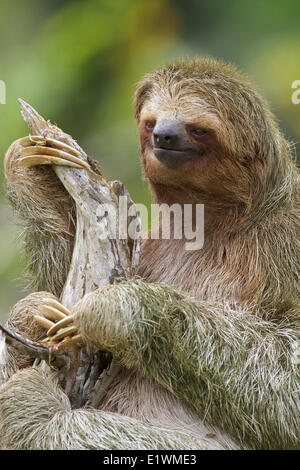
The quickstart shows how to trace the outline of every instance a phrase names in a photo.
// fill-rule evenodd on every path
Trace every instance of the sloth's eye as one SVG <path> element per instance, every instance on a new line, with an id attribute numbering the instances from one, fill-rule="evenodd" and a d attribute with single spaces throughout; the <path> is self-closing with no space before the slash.
<path id="1" fill-rule="evenodd" d="M 152 129 L 153 131 L 155 125 L 154 122 L 148 120 L 147 122 L 146 120 L 145 127 L 148 132 L 152 132 Z"/>
<path id="2" fill-rule="evenodd" d="M 207 131 L 205 129 L 198 127 L 200 128 L 194 128 L 190 129 L 190 132 L 192 136 L 198 140 L 200 140 L 207 135 Z"/>

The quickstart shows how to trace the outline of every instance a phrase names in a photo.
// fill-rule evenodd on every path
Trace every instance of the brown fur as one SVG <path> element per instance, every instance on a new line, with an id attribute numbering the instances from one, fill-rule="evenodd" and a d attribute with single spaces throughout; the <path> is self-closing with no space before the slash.
<path id="1" fill-rule="evenodd" d="M 12 144 L 6 154 L 4 165 L 8 189 L 8 196 L 13 207 L 21 217 L 24 224 L 25 249 L 29 259 L 28 274 L 32 288 L 49 291 L 58 296 L 63 288 L 69 268 L 72 254 L 75 229 L 75 204 L 50 166 L 24 168 L 19 165 L 21 147 L 19 139 Z"/>
<path id="2" fill-rule="evenodd" d="M 135 94 L 135 114 L 139 124 L 144 177 L 148 180 L 155 199 L 158 203 L 201 203 L 205 205 L 205 241 L 202 251 L 188 251 L 184 249 L 185 240 L 145 240 L 142 249 L 142 258 L 139 274 L 150 282 L 162 282 L 179 287 L 201 299 L 234 303 L 246 307 L 255 306 L 261 314 L 270 316 L 276 304 L 276 315 L 299 298 L 299 287 L 297 274 L 293 279 L 294 268 L 288 261 L 290 254 L 286 241 L 299 224 L 299 177 L 295 164 L 291 159 L 288 143 L 282 135 L 267 105 L 245 78 L 231 66 L 211 59 L 175 63 L 146 76 Z M 187 123 L 209 129 L 204 156 L 195 162 L 187 162 L 177 170 L 166 168 L 154 157 L 149 137 L 144 129 L 145 121 L 151 119 L 155 121 L 162 118 L 183 120 Z M 272 234 L 266 231 L 266 226 L 276 231 L 276 244 Z M 281 261 L 285 256 L 287 260 L 286 265 Z"/>
<path id="3" fill-rule="evenodd" d="M 107 412 L 116 413 L 115 434 L 118 438 L 117 448 L 122 448 L 122 424 L 125 415 L 151 426 L 155 436 L 142 448 L 154 448 L 162 427 L 197 437 L 199 445 L 211 448 L 297 448 L 299 444 L 299 374 L 290 361 L 291 342 L 299 340 L 299 175 L 286 142 L 265 102 L 253 88 L 233 67 L 211 59 L 176 62 L 147 76 L 139 85 L 135 97 L 135 114 L 139 127 L 144 177 L 148 180 L 155 200 L 160 203 L 205 203 L 205 241 L 202 251 L 184 251 L 184 240 L 144 240 L 139 274 L 146 282 L 136 281 L 100 289 L 82 299 L 75 307 L 75 321 L 83 338 L 98 347 L 112 352 L 124 366 L 121 374 L 111 387 L 99 416 L 105 421 Z M 184 163 L 177 169 L 166 167 L 154 157 L 151 134 L 144 129 L 146 120 L 156 122 L 161 119 L 177 119 L 188 125 L 205 128 L 209 135 L 199 146 L 202 158 Z M 57 448 L 74 448 L 57 428 L 51 436 L 44 427 L 38 440 L 17 437 L 10 429 L 16 429 L 13 406 L 2 406 L 4 429 L 13 440 L 15 448 L 52 448 L 58 440 Z M 59 251 L 60 240 L 69 232 L 69 202 L 64 209 L 48 206 L 42 225 L 51 236 L 55 232 L 57 213 L 62 224 L 61 235 L 54 239 Z M 66 261 L 64 270 L 52 263 L 53 252 L 45 244 L 44 256 L 51 269 L 51 278 L 59 280 L 52 292 L 57 293 L 70 265 Z M 22 206 L 24 197 L 23 187 L 17 179 L 15 173 L 8 173 L 11 191 Z M 22 374 L 16 374 L 2 391 L 2 403 L 22 381 Z M 35 199 L 35 191 L 30 193 L 31 218 L 38 219 L 40 201 Z M 93 440 L 91 434 L 74 418 L 76 425 L 68 427 L 73 439 L 78 429 L 86 434 L 87 443 Z M 105 426 L 100 428 L 94 446 L 105 449 L 106 430 Z M 171 284 L 190 296 L 185 295 L 156 283 Z M 185 448 L 187 440 L 180 443 L 174 441 L 174 448 Z M 11 161 L 16 148 L 12 148 L 6 160 Z M 67 242 L 71 248 L 72 232 Z M 27 179 L 30 192 L 32 180 Z M 54 387 L 51 395 L 59 393 Z M 26 423 L 30 431 L 31 420 Z"/>

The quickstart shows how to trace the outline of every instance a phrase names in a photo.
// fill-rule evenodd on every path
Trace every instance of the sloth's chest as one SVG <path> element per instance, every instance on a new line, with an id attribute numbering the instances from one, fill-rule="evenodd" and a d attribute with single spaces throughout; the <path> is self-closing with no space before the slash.
<path id="1" fill-rule="evenodd" d="M 202 250 L 188 251 L 184 250 L 184 243 L 180 240 L 148 240 L 143 243 L 139 275 L 149 282 L 162 283 L 172 285 L 190 294 L 196 298 L 213 302 L 246 303 L 251 303 L 259 297 L 260 286 L 259 273 L 249 267 L 246 260 L 251 258 L 251 253 L 246 253 L 237 246 L 204 246 Z"/>

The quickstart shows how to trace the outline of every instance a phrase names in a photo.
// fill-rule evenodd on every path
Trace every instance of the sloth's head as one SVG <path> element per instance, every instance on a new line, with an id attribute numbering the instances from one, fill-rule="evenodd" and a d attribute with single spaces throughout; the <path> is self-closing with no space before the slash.
<path id="1" fill-rule="evenodd" d="M 146 76 L 138 86 L 135 96 L 135 115 L 139 128 L 144 176 L 149 180 L 151 188 L 159 200 L 167 199 L 163 195 L 172 193 L 170 200 L 178 198 L 185 199 L 194 198 L 196 193 L 207 198 L 210 195 L 231 203 L 236 200 L 236 193 L 239 192 L 239 201 L 249 198 L 250 187 L 255 179 L 265 180 L 275 155 L 279 153 L 284 142 L 267 105 L 247 80 L 238 73 L 233 66 L 208 58 L 177 62 L 162 68 Z"/>

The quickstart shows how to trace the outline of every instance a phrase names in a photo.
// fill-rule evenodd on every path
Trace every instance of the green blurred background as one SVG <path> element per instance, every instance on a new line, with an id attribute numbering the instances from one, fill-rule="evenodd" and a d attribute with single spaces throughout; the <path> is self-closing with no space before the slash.
<path id="1" fill-rule="evenodd" d="M 136 84 L 144 74 L 160 65 L 179 57 L 208 54 L 233 62 L 250 77 L 269 101 L 289 140 L 297 144 L 300 136 L 300 106 L 291 103 L 291 83 L 300 78 L 300 26 L 300 0 L 253 0 L 249 1 L 227 0 L 84 0 L 79 1 L 45 0 L 11 0 L 0 4 L 0 79 L 6 83 L 6 104 L 0 104 L 0 151 L 1 159 L 12 141 L 29 133 L 22 120 L 16 100 L 20 96 L 37 108 L 44 117 L 49 118 L 76 138 L 89 155 L 99 160 L 108 179 L 122 179 L 137 203 L 150 203 L 147 187 L 140 177 L 138 138 L 132 110 L 132 98 Z M 10 307 L 27 293 L 22 278 L 25 261 L 22 254 L 22 243 L 18 236 L 20 231 L 5 199 L 5 183 L 1 169 L 0 220 L 0 320 L 4 320 Z"/>

